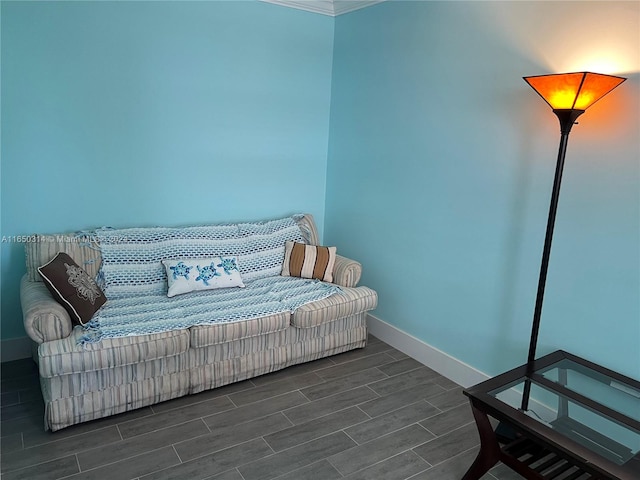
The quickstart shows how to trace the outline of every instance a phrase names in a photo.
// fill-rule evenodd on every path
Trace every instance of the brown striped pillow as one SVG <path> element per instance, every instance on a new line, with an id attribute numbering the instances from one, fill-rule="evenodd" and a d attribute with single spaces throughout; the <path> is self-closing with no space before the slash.
<path id="1" fill-rule="evenodd" d="M 285 257 L 281 274 L 283 276 L 292 276 L 304 278 L 313 278 L 328 282 L 333 282 L 333 273 L 336 257 L 337 248 L 333 247 L 315 246 L 291 241 L 287 241 L 285 245 Z"/>

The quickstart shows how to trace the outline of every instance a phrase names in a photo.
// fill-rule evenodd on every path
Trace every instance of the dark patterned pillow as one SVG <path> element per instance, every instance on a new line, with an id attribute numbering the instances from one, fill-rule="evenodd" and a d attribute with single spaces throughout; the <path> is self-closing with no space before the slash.
<path id="1" fill-rule="evenodd" d="M 49 262 L 37 269 L 43 278 L 45 284 L 56 300 L 63 305 L 70 315 L 74 323 L 84 325 L 89 322 L 94 314 L 106 301 L 104 294 L 94 280 L 87 274 L 85 270 L 78 266 L 70 256 L 64 252 L 60 252 Z"/>

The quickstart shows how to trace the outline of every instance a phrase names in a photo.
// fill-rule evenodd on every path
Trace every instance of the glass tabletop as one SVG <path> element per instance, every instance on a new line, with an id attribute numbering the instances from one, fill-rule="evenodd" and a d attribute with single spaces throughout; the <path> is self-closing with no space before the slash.
<path id="1" fill-rule="evenodd" d="M 522 401 L 525 390 L 525 383 L 529 382 L 531 386 L 527 409 L 523 413 L 557 431 L 601 456 L 619 465 L 623 465 L 640 452 L 640 388 L 568 359 L 563 359 L 526 376 L 487 393 L 515 409 L 522 411 Z"/>
<path id="2" fill-rule="evenodd" d="M 538 371 L 543 377 L 559 385 L 564 386 L 574 392 L 596 401 L 601 404 L 635 420 L 640 422 L 640 390 L 629 384 L 622 382 L 568 359 L 564 359 L 548 367 Z"/>

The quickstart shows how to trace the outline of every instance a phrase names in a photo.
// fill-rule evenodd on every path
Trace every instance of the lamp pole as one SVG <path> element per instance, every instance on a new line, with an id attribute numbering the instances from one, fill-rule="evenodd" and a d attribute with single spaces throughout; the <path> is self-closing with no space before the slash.
<path id="1" fill-rule="evenodd" d="M 550 204 L 540 271 L 532 327 L 527 364 L 527 376 L 525 383 L 521 407 L 525 412 L 528 408 L 531 386 L 530 376 L 533 372 L 533 364 L 535 356 L 547 275 L 557 209 L 568 139 L 571 129 L 577 118 L 585 111 L 576 109 L 554 109 L 553 111 L 558 117 L 560 124 L 561 135 Z"/>

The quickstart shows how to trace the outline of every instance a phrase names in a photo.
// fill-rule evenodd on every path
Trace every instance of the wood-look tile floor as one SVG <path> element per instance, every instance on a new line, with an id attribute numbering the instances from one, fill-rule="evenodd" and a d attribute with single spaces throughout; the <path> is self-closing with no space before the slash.
<path id="1" fill-rule="evenodd" d="M 117 480 L 135 479 L 300 480 L 370 479 L 375 480 L 460 480 L 478 451 L 479 439 L 467 400 L 458 385 L 373 336 L 366 348 L 296 366 L 239 383 L 64 429 L 55 433 L 43 431 L 43 406 L 35 363 L 26 359 L 1 364 L 1 479 L 6 480 L 100 479 Z M 484 476 L 483 480 L 512 480 L 523 478 L 500 465 Z"/>

